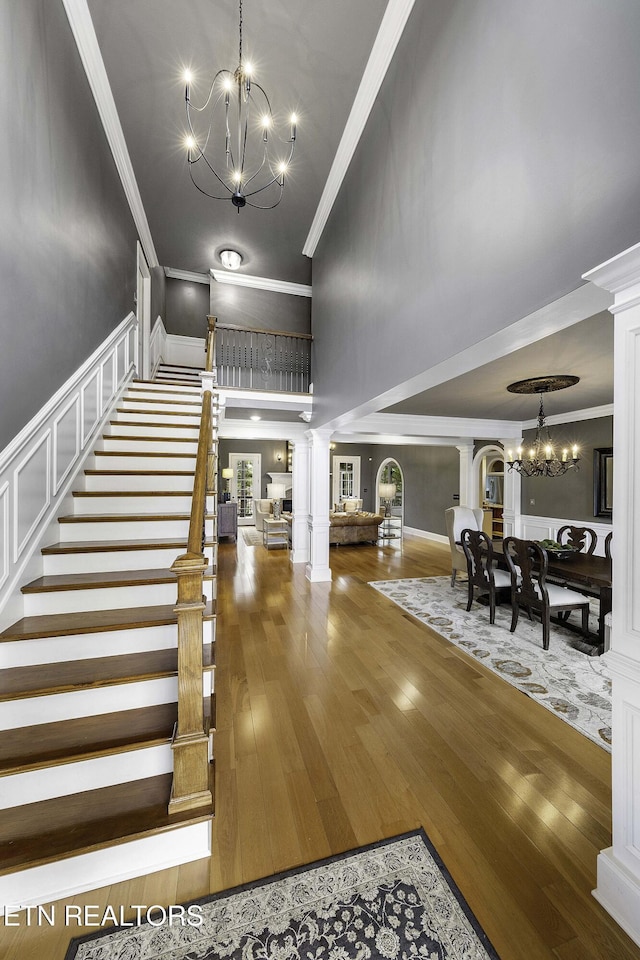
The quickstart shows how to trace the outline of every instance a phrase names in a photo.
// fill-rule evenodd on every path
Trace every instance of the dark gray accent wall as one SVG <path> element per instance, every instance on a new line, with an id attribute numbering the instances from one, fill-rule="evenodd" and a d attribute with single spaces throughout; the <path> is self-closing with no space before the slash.
<path id="1" fill-rule="evenodd" d="M 151 269 L 151 328 L 152 330 L 158 316 L 161 317 L 166 328 L 166 278 L 163 267 L 159 266 Z"/>
<path id="2" fill-rule="evenodd" d="M 166 313 L 165 326 L 167 333 L 189 337 L 207 338 L 207 317 L 209 313 L 209 285 L 202 283 L 168 277 L 166 281 Z"/>
<path id="3" fill-rule="evenodd" d="M 302 333 L 307 334 L 311 332 L 311 298 L 221 283 L 214 281 L 211 284 L 210 313 L 218 318 L 219 322 L 248 327 L 283 331 L 297 334 Z"/>
<path id="4" fill-rule="evenodd" d="M 363 445 L 342 443 L 335 446 L 330 455 L 349 455 L 361 457 L 361 492 L 364 510 L 373 510 L 376 504 L 375 481 L 379 467 L 388 458 L 395 458 L 402 469 L 404 477 L 404 522 L 406 526 L 432 533 L 446 535 L 444 512 L 446 508 L 458 504 L 453 495 L 459 493 L 459 454 L 456 448 L 448 447 L 401 445 Z"/>
<path id="5" fill-rule="evenodd" d="M 0 66 L 3 94 L 0 100 L 0 126 L 3 144 L 0 153 L 0 450 L 11 440 L 134 307 L 136 272 L 136 231 L 63 6 L 59 0 L 2 0 L 0 7 Z"/>
<path id="6" fill-rule="evenodd" d="M 286 472 L 286 440 L 279 441 L 275 440 L 246 440 L 220 439 L 219 444 L 218 475 L 218 488 L 220 492 L 226 490 L 226 481 L 222 480 L 221 470 L 229 465 L 229 453 L 261 453 L 261 489 L 260 498 L 266 498 L 266 485 L 271 482 L 268 472 Z M 282 456 L 282 461 L 278 461 L 277 456 L 279 452 Z"/>
<path id="7" fill-rule="evenodd" d="M 640 180 L 636 170 L 640 149 L 640 61 L 636 50 L 640 27 L 640 4 L 633 0 L 431 0 L 414 7 L 313 260 L 314 424 L 319 426 L 577 288 L 585 271 L 640 240 Z"/>
<path id="8" fill-rule="evenodd" d="M 551 426 L 550 431 L 555 445 L 570 447 L 574 442 L 579 446 L 580 460 L 578 470 L 569 470 L 563 477 L 549 478 L 523 478 L 521 493 L 521 512 L 526 515 L 573 519 L 588 522 L 597 519 L 601 522 L 607 522 L 605 518 L 595 518 L 593 507 L 593 453 L 595 448 L 613 447 L 613 417 L 604 417 L 595 419 Z M 523 449 L 534 436 L 534 431 L 525 431 Z"/>

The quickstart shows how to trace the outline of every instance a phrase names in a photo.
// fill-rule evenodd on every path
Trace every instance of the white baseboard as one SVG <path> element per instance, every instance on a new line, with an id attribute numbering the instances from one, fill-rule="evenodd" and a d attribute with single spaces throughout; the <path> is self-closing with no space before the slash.
<path id="1" fill-rule="evenodd" d="M 403 526 L 403 534 L 409 535 L 448 545 L 449 541 L 447 536 L 424 530 L 407 526 Z"/>
<path id="2" fill-rule="evenodd" d="M 598 856 L 597 865 L 597 888 L 593 891 L 593 895 L 603 907 L 636 944 L 640 945 L 640 886 L 637 879 L 618 861 L 614 858 L 612 847 L 603 850 Z"/>

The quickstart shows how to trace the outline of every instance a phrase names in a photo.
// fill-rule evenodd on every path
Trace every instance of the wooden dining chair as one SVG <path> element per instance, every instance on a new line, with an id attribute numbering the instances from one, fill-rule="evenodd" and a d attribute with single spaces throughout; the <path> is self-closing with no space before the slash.
<path id="1" fill-rule="evenodd" d="M 613 532 L 612 531 L 607 534 L 605 540 L 604 547 L 605 553 L 605 557 L 610 560 L 612 559 L 611 548 Z"/>
<path id="2" fill-rule="evenodd" d="M 597 543 L 597 535 L 592 528 L 570 525 L 565 525 L 558 530 L 556 540 L 563 546 L 570 547 L 576 551 L 585 553 L 589 555 L 593 554 Z"/>
<path id="3" fill-rule="evenodd" d="M 467 561 L 468 595 L 467 611 L 470 611 L 475 596 L 488 595 L 489 601 L 490 625 L 495 623 L 496 593 L 499 590 L 511 589 L 511 577 L 507 571 L 495 567 L 493 545 L 491 539 L 484 531 L 467 528 L 461 532 L 461 544 Z"/>
<path id="4" fill-rule="evenodd" d="M 588 634 L 589 602 L 584 595 L 564 587 L 546 582 L 548 563 L 547 553 L 537 542 L 513 537 L 506 537 L 503 544 L 504 555 L 510 572 L 511 584 L 512 621 L 510 631 L 514 632 L 518 623 L 520 605 L 524 606 L 531 621 L 533 610 L 540 615 L 543 629 L 543 650 L 549 650 L 550 620 L 551 612 L 582 610 L 582 632 L 585 638 Z"/>

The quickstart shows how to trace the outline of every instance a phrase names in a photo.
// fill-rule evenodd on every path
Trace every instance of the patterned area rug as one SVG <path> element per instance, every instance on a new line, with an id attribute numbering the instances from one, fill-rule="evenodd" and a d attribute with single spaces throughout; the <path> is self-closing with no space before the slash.
<path id="1" fill-rule="evenodd" d="M 542 628 L 539 621 L 530 622 L 522 611 L 514 634 L 510 633 L 511 609 L 509 605 L 497 606 L 494 626 L 489 625 L 489 608 L 475 602 L 467 614 L 467 585 L 451 588 L 449 577 L 432 578 L 371 582 L 370 585 L 504 679 L 560 717 L 580 732 L 607 750 L 611 750 L 611 679 L 602 658 L 588 655 L 578 635 L 552 623 L 549 651 L 542 649 Z M 589 627 L 595 631 L 598 625 L 594 620 Z"/>
<path id="2" fill-rule="evenodd" d="M 257 531 L 254 527 L 246 527 L 242 529 L 242 535 L 245 544 L 249 546 L 263 546 L 263 536 L 261 531 Z"/>
<path id="3" fill-rule="evenodd" d="M 360 960 L 384 958 L 391 960 L 498 960 L 497 955 L 423 830 L 308 866 L 265 881 L 198 901 L 189 908 L 203 918 L 199 926 L 164 925 L 155 927 L 147 923 L 130 929 L 114 928 L 72 941 L 65 960 Z"/>

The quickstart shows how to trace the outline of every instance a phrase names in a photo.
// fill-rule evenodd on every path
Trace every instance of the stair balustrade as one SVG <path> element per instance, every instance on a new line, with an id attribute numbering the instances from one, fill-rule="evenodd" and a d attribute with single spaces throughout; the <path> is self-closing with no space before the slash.
<path id="1" fill-rule="evenodd" d="M 294 334 L 282 331 L 240 327 L 227 324 L 216 323 L 215 328 L 215 367 L 219 386 L 267 390 L 272 391 L 308 393 L 309 389 L 311 369 L 311 348 L 312 336 L 307 334 Z"/>
<path id="2" fill-rule="evenodd" d="M 203 394 L 201 418 L 187 548 L 187 552 L 176 559 L 171 568 L 177 579 L 178 683 L 178 717 L 172 741 L 174 768 L 169 814 L 214 803 L 210 785 L 209 742 L 209 725 L 213 726 L 215 717 L 206 715 L 203 693 L 204 649 L 203 642 L 203 617 L 206 606 L 203 583 L 208 564 L 205 554 L 207 503 L 209 496 L 215 501 L 216 474 L 213 411 L 213 391 L 206 389 Z M 215 318 L 209 317 L 206 369 L 209 373 L 213 371 Z"/>

